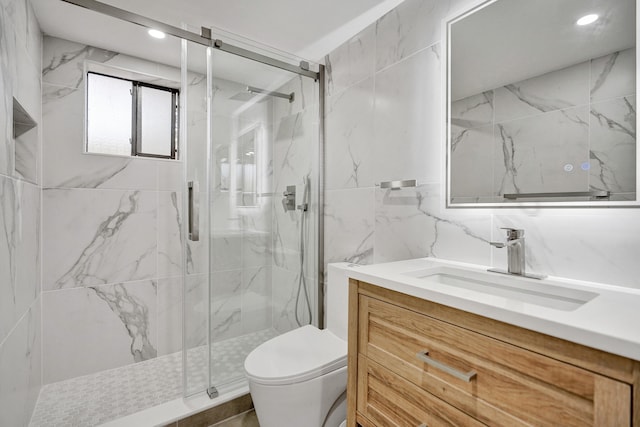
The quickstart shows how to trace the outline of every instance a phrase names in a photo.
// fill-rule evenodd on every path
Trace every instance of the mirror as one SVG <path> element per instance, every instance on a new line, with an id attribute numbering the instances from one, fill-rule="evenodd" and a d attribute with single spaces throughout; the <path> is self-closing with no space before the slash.
<path id="1" fill-rule="evenodd" d="M 446 132 L 447 138 L 447 207 L 539 206 L 614 206 L 637 205 L 636 94 L 636 8 L 634 0 L 495 0 L 482 3 L 472 9 L 446 20 L 447 60 Z M 597 20 L 580 26 L 577 19 L 591 14 L 597 15 Z"/>

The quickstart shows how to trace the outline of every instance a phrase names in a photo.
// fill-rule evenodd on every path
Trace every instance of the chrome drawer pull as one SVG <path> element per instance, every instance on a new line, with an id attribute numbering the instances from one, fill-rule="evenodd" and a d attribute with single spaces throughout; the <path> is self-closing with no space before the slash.
<path id="1" fill-rule="evenodd" d="M 470 382 L 477 375 L 476 371 L 472 370 L 468 372 L 464 373 L 459 371 L 444 364 L 435 360 L 428 356 L 429 351 L 423 351 L 416 354 L 417 358 L 431 366 L 432 366 L 457 378 L 465 381 Z"/>

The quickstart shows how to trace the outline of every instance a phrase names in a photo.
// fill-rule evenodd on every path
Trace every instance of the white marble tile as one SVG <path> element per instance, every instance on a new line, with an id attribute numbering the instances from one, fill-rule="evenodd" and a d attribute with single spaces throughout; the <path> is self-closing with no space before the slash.
<path id="1" fill-rule="evenodd" d="M 549 213 L 545 212 L 513 216 L 497 215 L 494 222 L 494 239 L 503 240 L 504 231 L 499 227 L 511 227 L 525 229 L 525 234 L 527 267 L 529 271 L 581 280 L 592 281 L 635 288 L 640 288 L 640 265 L 637 261 L 637 255 L 640 251 L 640 241 L 636 237 L 640 232 L 640 215 L 634 210 L 607 209 L 588 214 L 574 211 L 563 214 Z M 499 249 L 493 249 L 493 265 L 505 268 L 507 255 Z"/>
<path id="2" fill-rule="evenodd" d="M 182 277 L 174 277 L 172 278 L 164 278 L 158 279 L 157 298 L 158 296 L 157 309 L 157 314 L 158 318 L 157 331 L 158 335 L 157 346 L 158 356 L 174 353 L 182 350 L 183 322 L 183 300 Z"/>
<path id="3" fill-rule="evenodd" d="M 21 318 L 38 296 L 40 288 L 40 188 L 24 182 L 17 181 L 4 177 L 0 177 L 0 245 L 0 341 L 5 338 L 17 320 Z"/>
<path id="4" fill-rule="evenodd" d="M 221 271 L 213 272 L 211 278 L 211 341 L 219 341 L 240 335 L 242 332 L 242 316 L 241 312 L 242 304 L 242 270 L 233 270 L 229 271 Z"/>
<path id="5" fill-rule="evenodd" d="M 270 265 L 272 258 L 272 237 L 270 231 L 245 230 L 243 231 L 242 246 L 242 264 L 243 268 L 248 268 L 261 267 Z"/>
<path id="6" fill-rule="evenodd" d="M 301 216 L 301 212 L 297 210 L 285 212 L 282 208 L 280 201 L 276 200 L 274 203 L 273 226 L 272 233 L 272 245 L 273 265 L 290 270 L 294 271 L 299 264 L 299 255 Z"/>
<path id="7" fill-rule="evenodd" d="M 325 254 L 324 259 L 325 263 L 347 261 L 362 264 L 368 264 L 374 261 L 375 198 L 375 190 L 371 188 L 361 189 L 337 190 L 327 191 L 325 197 Z"/>
<path id="8" fill-rule="evenodd" d="M 441 39 L 441 21 L 449 11 L 451 4 L 450 0 L 406 0 L 397 7 L 378 20 L 376 27 L 376 70 L 380 70 L 401 60 L 420 50 L 432 45 Z"/>
<path id="9" fill-rule="evenodd" d="M 588 88 L 589 82 L 589 62 L 584 62 L 579 64 L 519 82 L 515 82 L 500 88 L 495 89 L 494 105 L 495 111 L 495 121 L 499 123 L 529 116 L 589 104 Z"/>
<path id="10" fill-rule="evenodd" d="M 43 40 L 42 73 L 43 83 L 47 83 L 64 87 L 77 89 L 81 87 L 84 77 L 84 67 L 83 63 L 85 60 L 103 63 L 117 56 L 118 53 L 85 45 L 55 37 L 45 36 Z"/>
<path id="11" fill-rule="evenodd" d="M 476 213 L 472 215 L 443 209 L 439 184 L 427 184 L 415 188 L 399 190 L 376 190 L 375 262 L 387 262 L 428 256 L 487 265 L 490 256 L 489 239 L 491 231 L 491 215 Z"/>
<path id="12" fill-rule="evenodd" d="M 13 80 L 16 73 L 15 60 L 15 33 L 11 24 L 10 19 L 4 7 L 0 7 L 0 114 L 0 174 L 11 176 L 14 170 L 14 156 L 12 114 L 13 103 L 12 99 Z"/>
<path id="13" fill-rule="evenodd" d="M 375 35 L 376 25 L 372 24 L 355 36 L 325 56 L 326 74 L 326 93 L 330 96 L 335 95 L 356 83 L 373 76 L 375 63 Z"/>
<path id="14" fill-rule="evenodd" d="M 591 97 L 592 101 L 597 101 L 605 99 L 631 95 L 635 95 L 636 89 L 636 63 L 635 48 L 632 48 L 591 60 Z"/>
<path id="15" fill-rule="evenodd" d="M 158 224 L 157 228 L 158 232 L 157 240 L 158 248 L 158 277 L 170 277 L 182 275 L 182 245 L 184 240 L 182 234 L 183 219 L 182 212 L 182 194 L 174 192 L 158 192 Z"/>
<path id="16" fill-rule="evenodd" d="M 211 271 L 222 271 L 233 270 L 242 268 L 242 234 L 240 230 L 213 230 L 210 242 L 211 248 Z"/>
<path id="17" fill-rule="evenodd" d="M 471 96 L 451 102 L 451 124 L 466 129 L 481 127 L 492 124 L 494 119 L 494 91 L 487 91 L 480 94 Z"/>
<path id="18" fill-rule="evenodd" d="M 186 186 L 183 175 L 184 161 L 176 161 L 168 160 L 166 161 L 157 161 L 157 189 L 160 191 L 173 191 L 178 192 L 185 191 Z"/>
<path id="19" fill-rule="evenodd" d="M 526 193 L 572 191 L 588 191 L 589 172 L 582 166 L 589 162 L 588 155 L 589 125 L 588 108 L 584 106 L 534 116 L 497 125 L 495 129 L 495 155 L 494 192 L 499 195 L 506 193 Z"/>
<path id="20" fill-rule="evenodd" d="M 374 138 L 373 142 L 375 182 L 404 179 L 417 179 L 423 182 L 436 182 L 440 180 L 441 162 L 441 127 L 440 45 L 435 45 L 376 75 L 376 93 L 374 117 Z"/>
<path id="21" fill-rule="evenodd" d="M 0 176 L 0 220 L 0 342 L 5 338 L 19 317 L 18 312 L 17 265 L 18 261 L 17 240 L 19 233 L 20 198 L 16 181 L 6 177 Z"/>
<path id="22" fill-rule="evenodd" d="M 18 45 L 16 48 L 16 58 L 14 58 L 17 74 L 14 82 L 13 95 L 36 122 L 40 125 L 41 98 L 41 76 L 40 61 L 34 62 L 30 57 L 25 46 Z"/>
<path id="23" fill-rule="evenodd" d="M 493 195 L 493 160 L 495 155 L 494 132 L 494 125 L 468 129 L 462 128 L 452 125 L 451 130 L 452 134 L 451 147 L 450 174 L 451 196 L 456 198 L 465 197 L 489 197 Z"/>
<path id="24" fill-rule="evenodd" d="M 285 99 L 277 99 L 273 100 L 273 116 L 276 123 L 283 117 L 287 117 L 305 111 L 313 117 L 313 121 L 318 121 L 319 88 L 317 83 L 312 79 L 301 76 L 296 76 L 288 82 L 277 89 L 277 91 L 285 93 L 294 93 L 294 101 L 290 103 Z"/>
<path id="25" fill-rule="evenodd" d="M 325 183 L 327 190 L 361 187 L 371 187 L 374 183 L 374 164 L 371 143 L 374 137 L 373 132 L 374 80 L 370 78 L 352 86 L 348 89 L 327 98 L 325 149 L 326 169 L 331 172 L 326 174 Z"/>
<path id="26" fill-rule="evenodd" d="M 277 122 L 275 132 L 273 145 L 273 191 L 282 194 L 288 185 L 295 185 L 303 182 L 303 177 L 310 174 L 313 169 L 313 164 L 317 138 L 318 138 L 318 127 L 317 118 L 308 110 L 285 116 Z"/>
<path id="27" fill-rule="evenodd" d="M 13 331 L 4 341 L 0 341 L 0 425 L 7 426 L 28 426 L 41 386 L 41 330 L 40 303 L 38 299 L 19 321 Z"/>
<path id="28" fill-rule="evenodd" d="M 34 64 L 38 64 L 41 60 L 41 40 L 42 36 L 41 31 L 30 2 L 25 0 L 5 0 L 2 5 L 5 12 L 12 25 L 12 30 L 16 36 L 16 48 L 24 50 L 26 54 Z"/>
<path id="29" fill-rule="evenodd" d="M 295 307 L 296 293 L 299 279 L 297 274 L 291 272 L 281 268 L 274 266 L 272 272 L 272 302 L 273 312 L 272 316 L 273 328 L 280 333 L 284 333 L 298 327 L 295 316 Z"/>
<path id="30" fill-rule="evenodd" d="M 242 295 L 241 300 L 242 322 L 242 334 L 249 333 L 271 328 L 272 323 L 272 291 L 271 287 L 272 273 L 270 265 L 256 268 L 244 268 L 242 272 Z"/>
<path id="31" fill-rule="evenodd" d="M 590 187 L 594 189 L 607 190 L 617 193 L 636 192 L 636 100 L 634 95 L 591 104 L 590 134 Z"/>
<path id="32" fill-rule="evenodd" d="M 188 349 L 192 349 L 206 344 L 209 336 L 208 328 L 209 300 L 209 282 L 207 274 L 187 275 L 187 285 L 184 296 L 186 302 L 185 306 L 189 308 L 184 314 L 184 324 L 183 331 L 185 335 L 184 340 L 185 344 Z"/>
<path id="33" fill-rule="evenodd" d="M 45 84 L 43 88 L 43 123 L 47 132 L 43 136 L 43 186 L 51 188 L 98 188 L 121 189 L 144 189 L 155 190 L 157 186 L 157 161 L 154 160 L 92 154 L 84 154 L 83 144 L 84 138 L 84 99 L 83 90 L 74 90 Z"/>
<path id="34" fill-rule="evenodd" d="M 34 128 L 17 137 L 14 142 L 15 152 L 14 162 L 15 172 L 15 176 L 36 184 L 39 182 L 39 171 L 40 167 L 39 162 L 40 157 L 39 128 Z"/>
<path id="35" fill-rule="evenodd" d="M 49 189 L 44 191 L 43 200 L 44 221 L 43 226 L 43 267 L 44 289 L 59 289 L 122 282 L 156 277 L 157 249 L 156 235 L 157 199 L 155 192 L 100 190 L 73 190 Z"/>
<path id="36" fill-rule="evenodd" d="M 43 292 L 43 318 L 45 327 L 43 343 L 44 355 L 43 374 L 44 383 L 54 382 L 150 359 L 157 356 L 157 285 L 155 281 L 142 281 L 128 283 Z"/>

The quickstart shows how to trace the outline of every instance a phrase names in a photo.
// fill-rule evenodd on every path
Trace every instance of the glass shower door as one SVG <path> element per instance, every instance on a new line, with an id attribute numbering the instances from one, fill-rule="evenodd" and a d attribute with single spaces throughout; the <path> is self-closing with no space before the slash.
<path id="1" fill-rule="evenodd" d="M 210 382 L 219 389 L 234 385 L 244 378 L 244 360 L 249 352 L 264 341 L 301 325 L 317 321 L 317 236 L 319 121 L 318 81 L 221 51 L 213 50 L 212 55 L 213 86 L 212 109 L 210 208 L 210 338 Z M 297 195 L 284 196 L 287 191 Z"/>
<path id="2" fill-rule="evenodd" d="M 211 72 L 210 68 L 211 48 L 188 41 L 182 40 L 182 64 L 181 125 L 181 154 L 184 164 L 183 189 L 183 236 L 183 325 L 183 374 L 184 394 L 188 396 L 205 390 L 209 387 L 209 340 L 210 318 L 209 295 L 209 178 L 210 152 Z"/>
<path id="3" fill-rule="evenodd" d="M 319 155 L 320 141 L 319 84 L 316 80 L 222 51 L 183 41 L 182 110 L 185 114 L 181 129 L 182 153 L 185 165 L 184 188 L 184 290 L 183 355 L 185 396 L 207 389 L 221 391 L 244 384 L 244 360 L 249 352 L 266 340 L 304 324 L 318 324 L 318 230 L 320 183 Z M 298 60 L 286 59 L 294 65 Z"/>

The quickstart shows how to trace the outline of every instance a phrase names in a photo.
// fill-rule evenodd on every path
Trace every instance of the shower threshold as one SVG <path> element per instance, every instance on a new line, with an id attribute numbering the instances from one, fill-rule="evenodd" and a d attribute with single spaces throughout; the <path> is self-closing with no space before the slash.
<path id="1" fill-rule="evenodd" d="M 212 368 L 216 382 L 229 385 L 220 389 L 220 397 L 212 400 L 204 392 L 194 398 L 182 399 L 182 352 L 175 353 L 128 365 L 43 386 L 30 423 L 30 427 L 79 426 L 94 426 L 106 423 L 114 426 L 137 425 L 161 425 L 184 417 L 224 402 L 248 391 L 244 377 L 243 361 L 246 356 L 256 346 L 278 334 L 274 329 L 267 329 L 212 344 L 213 363 Z M 190 384 L 202 384 L 203 391 L 208 383 L 206 377 L 208 358 L 207 346 L 202 346 L 188 350 L 189 371 L 199 373 L 199 377 L 189 377 Z M 144 424 L 136 420 L 135 414 L 143 411 L 147 413 Z M 128 424 L 128 417 L 135 424 Z M 149 409 L 160 405 L 157 410 Z"/>

